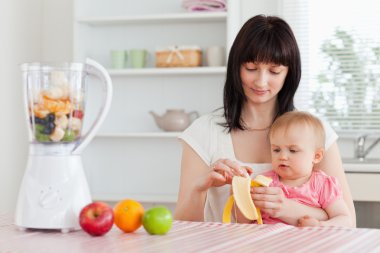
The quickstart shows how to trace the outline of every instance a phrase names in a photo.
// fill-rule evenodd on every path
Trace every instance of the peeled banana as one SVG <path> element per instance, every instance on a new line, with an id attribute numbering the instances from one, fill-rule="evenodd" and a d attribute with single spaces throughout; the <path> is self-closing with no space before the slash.
<path id="1" fill-rule="evenodd" d="M 250 220 L 257 220 L 258 224 L 262 224 L 261 211 L 257 208 L 256 208 L 252 200 L 250 192 L 250 188 L 253 187 L 269 186 L 272 180 L 271 178 L 266 177 L 262 175 L 258 175 L 252 180 L 249 178 L 237 176 L 233 177 L 232 181 L 232 185 L 233 195 L 229 197 L 225 205 L 223 215 L 223 223 L 231 223 L 231 213 L 233 206 L 234 201 L 244 217 Z"/>

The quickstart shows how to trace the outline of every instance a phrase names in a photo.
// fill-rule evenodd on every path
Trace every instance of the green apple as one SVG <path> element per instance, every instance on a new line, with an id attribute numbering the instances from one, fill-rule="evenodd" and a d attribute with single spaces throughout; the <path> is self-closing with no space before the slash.
<path id="1" fill-rule="evenodd" d="M 152 235 L 163 235 L 167 233 L 171 228 L 172 224 L 172 220 L 173 220 L 171 212 L 164 206 L 157 206 L 149 209 L 144 213 L 142 222 L 143 226 L 148 233 Z"/>

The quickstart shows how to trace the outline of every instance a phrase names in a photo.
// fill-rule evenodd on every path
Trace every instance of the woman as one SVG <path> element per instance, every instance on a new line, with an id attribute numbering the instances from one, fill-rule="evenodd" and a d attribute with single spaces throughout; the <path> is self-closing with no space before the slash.
<path id="1" fill-rule="evenodd" d="M 259 15 L 252 18 L 245 23 L 239 32 L 231 48 L 228 61 L 226 82 L 224 89 L 224 111 L 219 110 L 204 116 L 195 121 L 180 137 L 183 147 L 179 195 L 175 213 L 175 219 L 198 221 L 221 221 L 224 204 L 228 198 L 230 189 L 229 184 L 233 175 L 242 175 L 247 176 L 253 170 L 252 176 L 262 173 L 271 169 L 271 154 L 268 131 L 275 118 L 286 112 L 295 110 L 293 99 L 299 84 L 301 75 L 301 62 L 298 46 L 291 28 L 285 21 L 277 17 Z M 252 196 L 256 206 L 275 218 L 289 218 L 298 219 L 306 215 L 323 221 L 328 218 L 325 212 L 318 208 L 313 208 L 285 198 L 280 188 L 276 187 L 256 188 Z M 325 157 L 317 166 L 328 175 L 337 177 L 342 186 L 344 198 L 350 210 L 351 217 L 355 225 L 355 212 L 352 199 L 342 166 L 340 155 L 336 141 L 337 135 L 328 124 L 324 124 L 326 134 Z"/>

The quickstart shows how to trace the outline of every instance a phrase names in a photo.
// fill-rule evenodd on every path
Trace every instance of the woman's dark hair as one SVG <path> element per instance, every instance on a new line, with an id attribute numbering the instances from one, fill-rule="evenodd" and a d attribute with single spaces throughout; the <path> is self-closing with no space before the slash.
<path id="1" fill-rule="evenodd" d="M 257 15 L 247 21 L 243 26 L 235 38 L 228 57 L 226 82 L 224 88 L 224 116 L 227 122 L 223 125 L 227 128 L 229 132 L 234 129 L 239 129 L 244 130 L 244 123 L 241 118 L 243 104 L 246 100 L 242 85 L 240 74 L 240 68 L 242 64 L 249 62 L 258 62 L 280 64 L 288 67 L 288 72 L 283 87 L 280 91 L 277 98 L 277 112 L 276 117 L 284 113 L 295 109 L 293 99 L 301 78 L 301 62 L 299 50 L 295 37 L 289 25 L 282 19 L 278 17 L 272 16 Z"/>

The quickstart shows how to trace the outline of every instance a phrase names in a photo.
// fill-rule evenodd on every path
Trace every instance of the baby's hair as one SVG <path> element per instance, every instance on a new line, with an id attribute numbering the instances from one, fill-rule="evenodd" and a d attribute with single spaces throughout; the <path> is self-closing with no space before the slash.
<path id="1" fill-rule="evenodd" d="M 285 133 L 289 127 L 302 124 L 306 127 L 312 128 L 314 135 L 315 133 L 316 139 L 315 137 L 317 148 L 325 148 L 325 133 L 324 128 L 322 122 L 318 118 L 307 112 L 297 111 L 292 111 L 284 114 L 277 118 L 274 122 L 271 128 L 269 133 L 269 137 L 272 137 L 275 132 L 279 129 L 285 129 Z"/>

